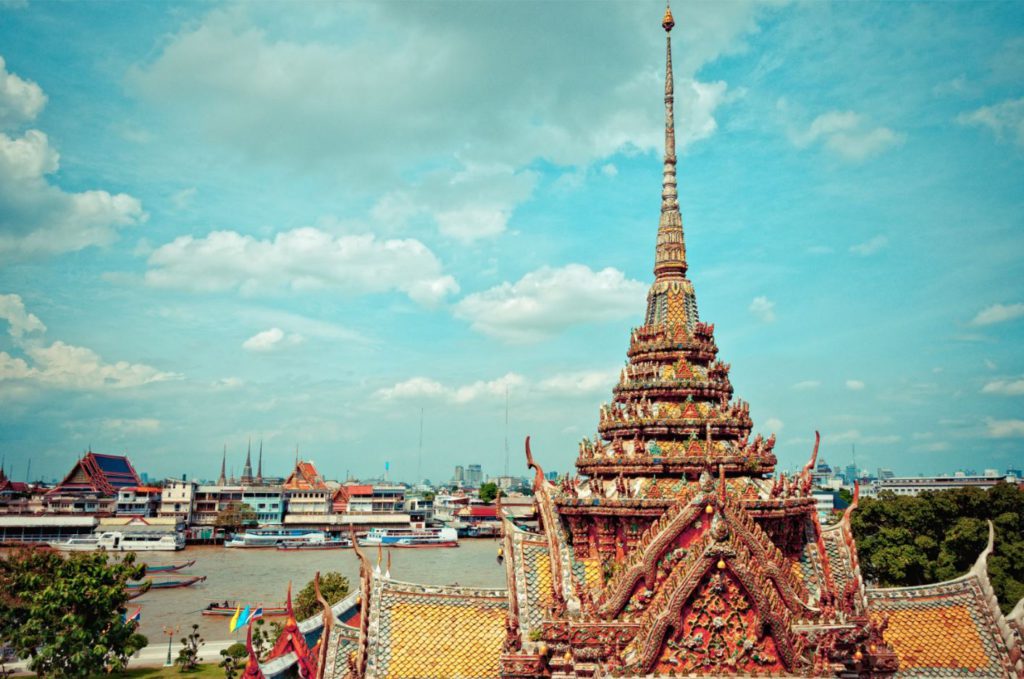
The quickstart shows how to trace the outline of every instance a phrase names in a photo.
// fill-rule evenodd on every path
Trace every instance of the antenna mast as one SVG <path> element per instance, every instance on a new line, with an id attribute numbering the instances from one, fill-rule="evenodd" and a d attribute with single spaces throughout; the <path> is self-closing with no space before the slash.
<path id="1" fill-rule="evenodd" d="M 419 434 L 417 466 L 417 483 L 419 483 L 423 480 L 421 468 L 422 462 L 423 428 L 424 408 L 421 406 Z"/>
<path id="2" fill-rule="evenodd" d="M 506 382 L 506 390 L 505 426 L 504 449 L 505 456 L 504 471 L 504 476 L 509 477 L 509 448 L 508 444 L 509 422 L 509 387 Z"/>

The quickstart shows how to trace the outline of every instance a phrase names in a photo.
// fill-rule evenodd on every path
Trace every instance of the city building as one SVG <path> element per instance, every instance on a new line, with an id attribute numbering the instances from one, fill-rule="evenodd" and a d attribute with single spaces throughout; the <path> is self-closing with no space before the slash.
<path id="1" fill-rule="evenodd" d="M 471 464 L 466 466 L 465 479 L 465 485 L 475 488 L 480 486 L 483 481 L 482 467 L 478 464 Z"/>
<path id="2" fill-rule="evenodd" d="M 465 474 L 463 466 L 457 464 L 455 467 L 453 479 L 455 486 L 462 486 L 465 482 Z"/>
<path id="3" fill-rule="evenodd" d="M 271 526 L 283 524 L 285 514 L 285 501 L 284 492 L 281 486 L 264 486 L 255 485 L 251 486 L 242 486 L 242 492 L 241 501 L 249 506 L 256 515 L 257 521 L 261 526 L 267 525 Z"/>
<path id="4" fill-rule="evenodd" d="M 118 491 L 122 488 L 140 486 L 141 481 L 127 457 L 94 453 L 90 451 L 78 460 L 61 482 L 47 492 L 43 500 L 46 513 L 59 513 L 112 514 L 115 510 Z"/>
<path id="5" fill-rule="evenodd" d="M 928 587 L 868 588 L 860 572 L 850 521 L 856 500 L 836 524 L 822 529 L 812 491 L 818 444 L 804 469 L 793 477 L 775 477 L 774 436 L 755 435 L 748 405 L 733 398 L 729 364 L 719 360 L 713 325 L 699 319 L 696 296 L 689 277 L 677 190 L 671 38 L 666 39 L 665 140 L 661 210 L 655 250 L 654 275 L 643 323 L 631 333 L 626 362 L 609 403 L 598 410 L 598 438 L 580 442 L 576 476 L 550 483 L 527 441 L 526 450 L 539 517 L 537 530 L 528 530 L 503 515 L 501 559 L 505 562 L 508 589 L 421 585 L 396 581 L 361 551 L 356 627 L 325 624 L 321 644 L 330 654 L 315 670 L 327 679 L 402 677 L 501 677 L 505 679 L 646 676 L 909 678 L 968 676 L 983 679 L 1021 677 L 1024 671 L 1019 638 L 1024 628 L 1024 601 L 1007 617 L 1002 616 L 985 568 L 995 533 L 969 573 Z M 304 676 L 312 676 L 310 655 L 294 645 Z M 667 8 L 662 25 L 668 35 L 675 23 Z"/>
<path id="6" fill-rule="evenodd" d="M 161 517 L 178 519 L 187 525 L 191 524 L 195 507 L 197 484 L 193 481 L 168 479 L 163 486 L 159 507 L 157 515 Z"/>
<path id="7" fill-rule="evenodd" d="M 333 508 L 332 502 L 337 490 L 329 486 L 312 462 L 306 461 L 297 461 L 295 468 L 282 485 L 286 502 L 287 514 L 307 517 L 322 516 L 332 513 Z"/>
<path id="8" fill-rule="evenodd" d="M 958 472 L 951 476 L 911 477 L 902 477 L 888 476 L 884 478 L 880 477 L 870 484 L 870 496 L 886 491 L 901 495 L 913 496 L 926 491 L 936 491 L 960 488 L 977 488 L 981 490 L 986 490 L 1000 483 L 1019 483 L 1019 477 L 998 474 L 997 470 L 985 470 L 990 473 L 979 475 L 968 475 L 962 472 Z"/>
<path id="9" fill-rule="evenodd" d="M 115 515 L 122 516 L 156 517 L 161 503 L 162 489 L 158 487 L 141 485 L 132 487 L 126 487 L 118 489 L 115 508 Z"/>

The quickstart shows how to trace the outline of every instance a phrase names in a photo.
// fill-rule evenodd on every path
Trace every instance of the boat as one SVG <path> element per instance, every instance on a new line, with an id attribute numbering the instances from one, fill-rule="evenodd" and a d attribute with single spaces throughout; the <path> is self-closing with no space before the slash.
<path id="1" fill-rule="evenodd" d="M 131 552 L 148 551 L 175 551 L 184 549 L 185 545 L 184 536 L 180 533 L 127 532 L 108 531 L 103 533 L 86 536 L 76 536 L 64 541 L 55 541 L 47 543 L 53 548 L 62 551 L 99 551 Z"/>
<path id="2" fill-rule="evenodd" d="M 192 576 L 179 580 L 150 580 L 134 583 L 127 583 L 125 586 L 130 595 L 129 598 L 134 599 L 149 591 L 157 590 L 189 587 L 207 580 L 206 576 Z M 144 589 L 147 584 L 149 585 L 149 589 Z"/>
<path id="3" fill-rule="evenodd" d="M 226 617 L 233 616 L 240 607 L 243 611 L 248 606 L 252 611 L 262 607 L 264 617 L 284 617 L 287 613 L 287 607 L 283 604 L 271 604 L 273 605 L 249 602 L 226 601 L 222 602 L 212 602 L 200 613 L 205 616 L 222 616 Z"/>
<path id="4" fill-rule="evenodd" d="M 177 572 L 178 571 L 189 568 L 195 564 L 195 560 L 191 560 L 180 564 L 152 565 L 146 565 L 146 574 L 163 573 Z"/>
<path id="5" fill-rule="evenodd" d="M 405 529 L 385 528 L 371 528 L 358 542 L 363 546 L 381 546 L 403 548 L 425 548 L 458 547 L 458 535 L 456 530 L 448 527 L 442 528 Z"/>
<path id="6" fill-rule="evenodd" d="M 234 534 L 224 542 L 224 546 L 230 548 L 260 548 L 269 549 L 284 545 L 306 544 L 315 545 L 323 544 L 327 542 L 326 534 L 321 531 L 311 531 L 266 529 L 248 531 L 242 534 Z"/>
<path id="7" fill-rule="evenodd" d="M 322 550 L 352 548 L 352 541 L 343 537 L 338 539 L 327 539 L 323 541 L 299 542 L 295 541 L 291 542 L 283 542 L 276 545 L 276 549 L 284 551 L 307 550 Z"/>

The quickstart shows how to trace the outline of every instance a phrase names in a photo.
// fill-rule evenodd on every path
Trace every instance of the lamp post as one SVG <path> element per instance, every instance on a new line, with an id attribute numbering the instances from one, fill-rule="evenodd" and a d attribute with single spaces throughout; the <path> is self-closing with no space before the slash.
<path id="1" fill-rule="evenodd" d="M 173 665 L 172 656 L 172 644 L 173 638 L 181 628 L 178 626 L 165 626 L 163 629 L 163 633 L 168 636 L 168 646 L 167 657 L 164 666 L 169 667 Z"/>

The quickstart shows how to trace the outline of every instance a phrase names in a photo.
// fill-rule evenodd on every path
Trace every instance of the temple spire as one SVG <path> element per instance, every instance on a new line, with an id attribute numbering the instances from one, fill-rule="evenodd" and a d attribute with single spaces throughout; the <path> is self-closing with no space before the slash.
<path id="1" fill-rule="evenodd" d="M 226 443 L 224 447 L 222 459 L 222 464 L 217 484 L 220 486 L 223 486 L 227 484 L 226 471 Z"/>
<path id="2" fill-rule="evenodd" d="M 246 461 L 242 471 L 242 475 L 240 480 L 243 485 L 251 484 L 253 480 L 252 476 L 251 455 L 251 439 L 250 437 L 248 444 Z"/>
<path id="3" fill-rule="evenodd" d="M 662 25 L 666 33 L 665 121 L 665 140 L 661 216 L 659 223 L 655 267 L 654 271 L 658 280 L 684 277 L 687 269 L 681 217 L 679 211 L 676 172 L 677 161 L 674 122 L 674 79 L 672 67 L 671 31 L 675 24 L 670 7 L 667 6 Z"/>
<path id="4" fill-rule="evenodd" d="M 260 441 L 257 471 L 255 482 L 258 486 L 263 484 L 262 465 L 262 438 Z"/>

